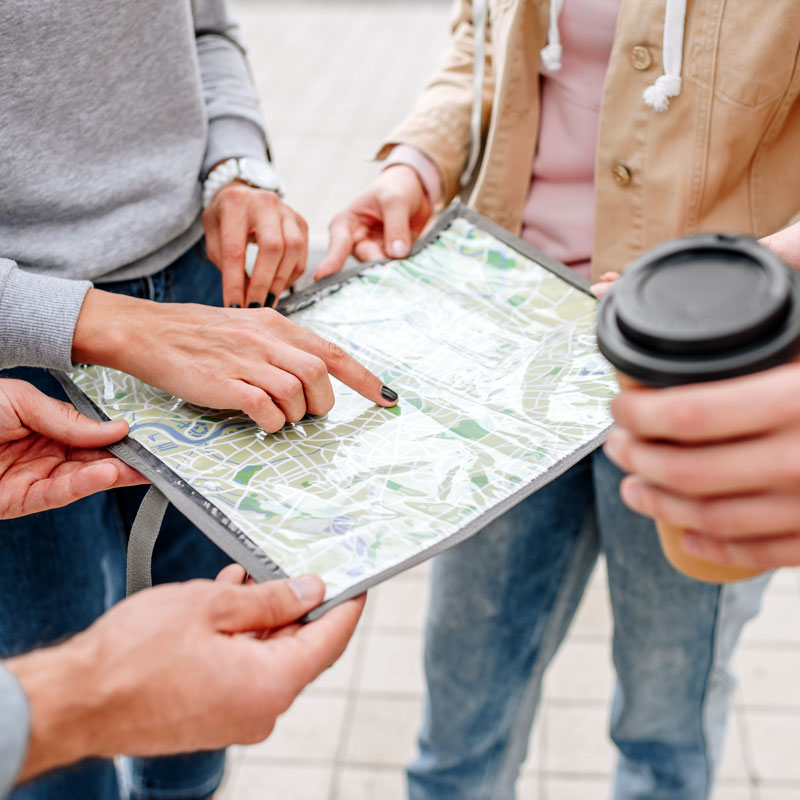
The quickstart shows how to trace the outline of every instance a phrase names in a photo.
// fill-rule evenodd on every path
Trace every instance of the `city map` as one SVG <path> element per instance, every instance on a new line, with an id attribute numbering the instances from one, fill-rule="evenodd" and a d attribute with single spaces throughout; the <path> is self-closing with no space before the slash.
<path id="1" fill-rule="evenodd" d="M 91 366 L 75 370 L 69 377 L 110 419 L 127 419 L 131 436 L 213 504 L 289 576 L 310 572 L 323 576 L 329 599 L 397 567 L 446 540 L 600 437 L 610 422 L 608 404 L 616 389 L 612 369 L 598 353 L 594 337 L 596 300 L 464 218 L 456 218 L 429 244 L 410 258 L 369 267 L 336 291 L 292 315 L 293 320 L 347 349 L 401 396 L 393 409 L 377 407 L 341 383 L 335 382 L 336 404 L 329 414 L 267 434 L 242 415 L 195 407 L 115 370 Z"/>

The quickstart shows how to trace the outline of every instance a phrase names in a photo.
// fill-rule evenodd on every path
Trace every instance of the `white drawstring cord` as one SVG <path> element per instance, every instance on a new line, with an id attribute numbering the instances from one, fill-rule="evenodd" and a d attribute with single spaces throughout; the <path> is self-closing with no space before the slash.
<path id="1" fill-rule="evenodd" d="M 548 43 L 540 52 L 541 60 L 544 67 L 547 71 L 551 72 L 560 71 L 562 64 L 562 47 L 560 39 L 559 22 L 559 18 L 563 5 L 564 0 L 550 0 L 550 14 L 548 34 Z"/>
<path id="2" fill-rule="evenodd" d="M 666 111 L 669 106 L 669 98 L 680 94 L 682 85 L 681 75 L 686 13 L 686 0 L 666 0 L 662 53 L 662 57 L 664 73 L 650 86 L 646 88 L 643 95 L 645 104 L 660 112 Z"/>

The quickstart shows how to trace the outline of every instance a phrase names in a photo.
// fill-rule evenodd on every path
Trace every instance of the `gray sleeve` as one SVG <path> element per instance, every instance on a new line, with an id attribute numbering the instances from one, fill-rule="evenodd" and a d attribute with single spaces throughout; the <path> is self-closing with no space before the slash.
<path id="1" fill-rule="evenodd" d="M 209 123 L 208 141 L 201 178 L 205 178 L 211 167 L 227 158 L 249 156 L 263 159 L 269 156 L 266 136 L 261 109 L 245 56 L 245 51 L 239 36 L 238 26 L 231 16 L 226 0 L 192 0 L 198 56 Z"/>
<path id="2" fill-rule="evenodd" d="M 92 284 L 87 281 L 76 281 L 42 276 L 20 270 L 13 261 L 0 258 L 0 369 L 16 366 L 32 366 L 68 370 L 72 368 L 71 352 L 74 330 L 86 295 Z"/>
<path id="3" fill-rule="evenodd" d="M 0 662 L 0 798 L 4 798 L 12 789 L 21 771 L 27 754 L 30 732 L 30 710 L 27 698 L 15 675 L 9 671 Z"/>

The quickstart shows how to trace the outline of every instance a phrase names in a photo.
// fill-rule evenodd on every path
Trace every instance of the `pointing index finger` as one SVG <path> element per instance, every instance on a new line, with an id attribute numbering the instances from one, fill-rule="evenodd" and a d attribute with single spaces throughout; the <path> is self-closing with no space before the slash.
<path id="1" fill-rule="evenodd" d="M 397 404 L 398 395 L 363 365 L 337 345 L 316 335 L 284 318 L 281 319 L 286 326 L 287 338 L 291 344 L 317 356 L 325 363 L 329 373 L 353 389 L 366 398 L 383 407 L 391 407 Z"/>

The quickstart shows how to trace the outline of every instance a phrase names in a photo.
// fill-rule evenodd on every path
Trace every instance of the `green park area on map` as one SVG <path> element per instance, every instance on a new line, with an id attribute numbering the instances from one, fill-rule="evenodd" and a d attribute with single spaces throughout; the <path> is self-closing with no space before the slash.
<path id="1" fill-rule="evenodd" d="M 610 423 L 608 404 L 616 389 L 612 370 L 596 350 L 594 334 L 597 301 L 463 218 L 457 218 L 430 244 L 411 258 L 369 268 L 335 292 L 291 316 L 293 320 L 345 348 L 401 395 L 396 409 L 379 408 L 336 381 L 336 407 L 324 418 L 305 421 L 269 435 L 241 415 L 195 407 L 122 373 L 99 367 L 83 367 L 69 377 L 112 419 L 126 419 L 136 440 L 218 508 L 288 575 L 313 572 L 324 577 L 330 598 L 448 538 L 603 433 Z"/>

